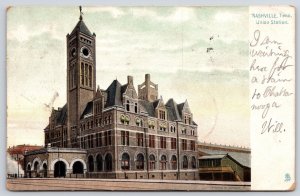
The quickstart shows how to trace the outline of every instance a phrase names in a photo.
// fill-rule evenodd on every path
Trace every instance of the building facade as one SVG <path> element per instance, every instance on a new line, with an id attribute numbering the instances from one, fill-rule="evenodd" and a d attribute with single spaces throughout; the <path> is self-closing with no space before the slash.
<path id="1" fill-rule="evenodd" d="M 80 16 L 79 21 L 72 32 L 66 36 L 67 56 L 67 104 L 57 110 L 53 109 L 49 119 L 49 124 L 45 129 L 45 149 L 42 154 L 32 152 L 28 153 L 27 165 L 31 165 L 30 169 L 36 168 L 37 174 L 40 167 L 37 162 L 35 167 L 33 161 L 38 157 L 52 154 L 59 150 L 68 152 L 68 161 L 61 154 L 47 160 L 47 164 L 54 167 L 47 167 L 47 177 L 56 176 L 70 176 L 67 174 L 76 173 L 82 171 L 85 177 L 98 178 L 172 179 L 191 180 L 199 179 L 197 164 L 197 125 L 193 120 L 193 115 L 187 101 L 177 104 L 172 98 L 165 102 L 158 92 L 158 85 L 152 82 L 149 74 L 145 74 L 145 81 L 138 86 L 138 92 L 135 88 L 132 75 L 127 77 L 127 83 L 122 85 L 118 80 L 114 80 L 107 89 L 96 88 L 96 35 L 91 33 Z M 87 168 L 82 170 L 71 166 L 72 159 L 78 160 L 76 153 L 80 153 L 80 160 L 77 165 L 81 168 Z M 56 162 L 58 166 L 49 162 Z M 53 171 L 57 168 L 61 172 Z"/>

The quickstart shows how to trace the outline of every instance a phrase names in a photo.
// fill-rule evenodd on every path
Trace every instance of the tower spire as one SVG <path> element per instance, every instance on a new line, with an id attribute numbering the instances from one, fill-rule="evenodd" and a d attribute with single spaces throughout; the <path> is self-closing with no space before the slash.
<path id="1" fill-rule="evenodd" d="M 80 14 L 79 20 L 81 21 L 83 18 L 82 17 L 83 13 L 82 10 L 82 6 L 79 6 Z"/>

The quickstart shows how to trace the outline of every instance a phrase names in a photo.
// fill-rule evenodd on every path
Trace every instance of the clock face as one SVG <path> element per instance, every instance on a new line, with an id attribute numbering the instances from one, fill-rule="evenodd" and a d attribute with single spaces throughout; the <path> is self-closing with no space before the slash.
<path id="1" fill-rule="evenodd" d="M 75 57 L 76 55 L 76 48 L 73 48 L 70 53 L 71 57 Z"/>
<path id="2" fill-rule="evenodd" d="M 88 48 L 84 47 L 82 47 L 81 50 L 81 52 L 85 58 L 88 58 L 90 56 L 90 52 Z"/>

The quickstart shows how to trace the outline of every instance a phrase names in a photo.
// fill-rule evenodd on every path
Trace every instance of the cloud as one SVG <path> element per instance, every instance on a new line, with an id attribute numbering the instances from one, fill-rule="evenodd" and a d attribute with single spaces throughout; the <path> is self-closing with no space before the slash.
<path id="1" fill-rule="evenodd" d="M 217 12 L 215 15 L 215 20 L 218 22 L 223 23 L 228 22 L 226 23 L 233 22 L 238 22 L 241 17 L 241 15 L 239 14 L 234 13 L 230 12 Z"/>
<path id="2" fill-rule="evenodd" d="M 90 14 L 91 13 L 108 13 L 114 18 L 118 18 L 124 15 L 125 13 L 120 6 L 119 8 L 117 7 L 85 7 L 83 11 L 84 14 L 85 12 Z"/>

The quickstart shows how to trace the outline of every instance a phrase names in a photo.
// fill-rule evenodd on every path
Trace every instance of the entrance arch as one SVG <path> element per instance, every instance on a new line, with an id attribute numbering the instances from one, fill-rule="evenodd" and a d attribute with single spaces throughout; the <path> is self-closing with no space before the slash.
<path id="1" fill-rule="evenodd" d="M 91 154 L 88 158 L 88 166 L 89 172 L 94 172 L 94 159 L 92 155 Z"/>
<path id="2" fill-rule="evenodd" d="M 45 162 L 43 165 L 43 171 L 44 177 L 47 177 L 47 164 Z"/>
<path id="3" fill-rule="evenodd" d="M 31 165 L 29 163 L 27 166 L 28 177 L 31 178 Z"/>
<path id="4" fill-rule="evenodd" d="M 107 154 L 105 157 L 105 170 L 108 171 L 112 171 L 112 155 L 111 154 Z"/>
<path id="5" fill-rule="evenodd" d="M 79 161 L 75 161 L 77 162 L 74 162 L 72 169 L 73 170 L 73 174 L 83 174 L 84 172 L 84 168 L 83 164 Z"/>
<path id="6" fill-rule="evenodd" d="M 57 161 L 54 165 L 54 177 L 65 177 L 66 175 L 66 166 L 64 162 L 62 161 Z"/>

